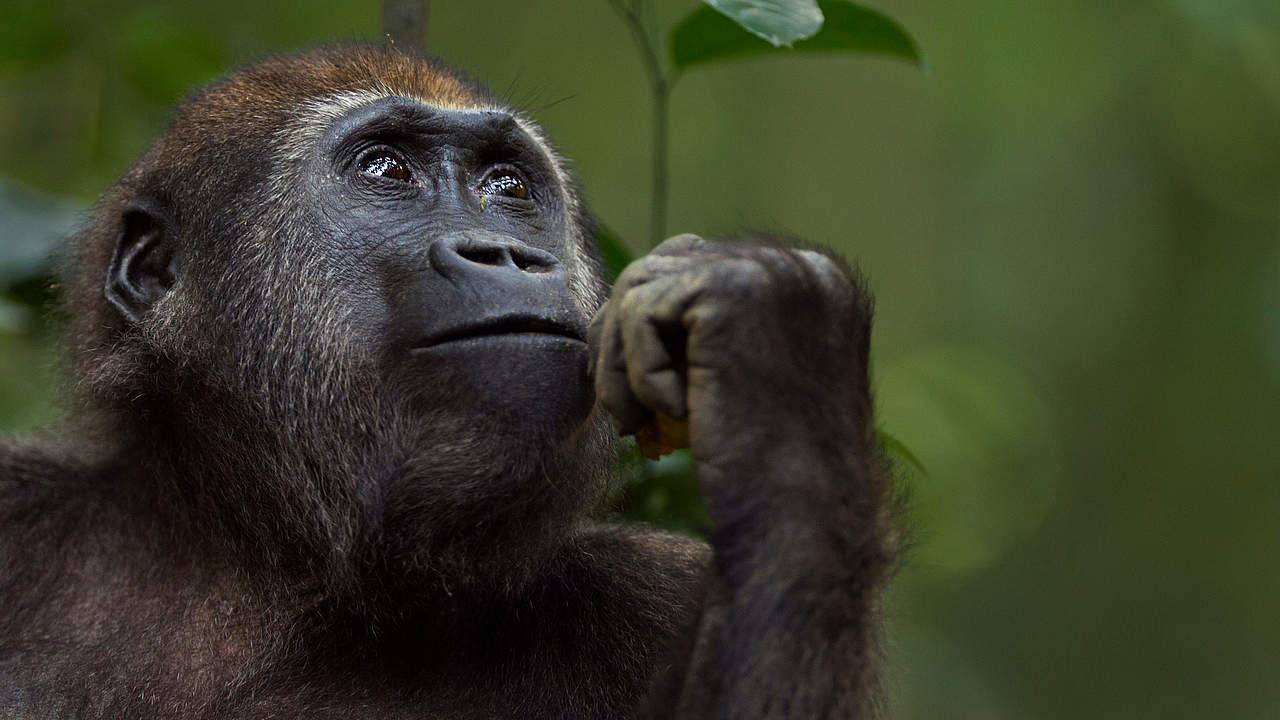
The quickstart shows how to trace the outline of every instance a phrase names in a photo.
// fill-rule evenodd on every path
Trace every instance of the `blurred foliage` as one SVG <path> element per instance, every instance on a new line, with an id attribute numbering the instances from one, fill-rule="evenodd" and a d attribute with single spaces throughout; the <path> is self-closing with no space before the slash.
<path id="1" fill-rule="evenodd" d="M 901 27 L 881 13 L 852 3 L 825 0 L 814 4 L 815 9 L 820 8 L 822 20 L 819 30 L 794 38 L 783 46 L 746 34 L 724 15 L 707 7 L 701 7 L 684 18 L 672 32 L 671 53 L 674 68 L 681 70 L 708 62 L 742 58 L 763 54 L 779 54 L 791 50 L 805 52 L 855 52 L 883 54 L 918 63 L 921 57 L 915 43 Z"/>
<path id="2" fill-rule="evenodd" d="M 671 94 L 683 71 L 706 63 L 748 58 L 763 54 L 776 54 L 793 49 L 808 51 L 874 53 L 920 62 L 914 42 L 902 29 L 886 17 L 870 9 L 840 0 L 705 0 L 674 27 L 664 48 L 665 26 L 658 21 L 655 0 L 607 0 L 616 10 L 636 46 L 641 64 L 648 76 L 652 110 L 651 177 L 649 247 L 655 247 L 667 234 L 668 215 Z"/>
<path id="3" fill-rule="evenodd" d="M 1280 716 L 1280 622 L 1280 285 L 1280 6 L 1272 0 L 1153 0 L 1063 3 L 1006 1 L 874 0 L 929 49 L 930 76 L 897 63 L 822 53 L 714 64 L 684 76 L 672 102 L 670 229 L 710 235 L 761 226 L 824 242 L 859 260 L 877 294 L 876 385 L 881 422 L 929 468 L 927 477 L 900 463 L 911 484 L 916 549 L 891 598 L 895 716 L 903 718 L 1271 718 Z M 56 238 L 160 130 L 166 106 L 216 75 L 259 56 L 328 41 L 376 37 L 377 2 L 215 0 L 197 5 L 111 0 L 45 4 L 0 1 L 0 266 L 28 268 L 0 278 L 0 428 L 25 431 L 54 416 L 52 328 L 39 310 L 42 264 L 24 260 L 41 239 Z M 493 0 L 482 14 L 468 3 L 433 3 L 428 45 L 539 118 L 575 165 L 593 206 L 631 255 L 645 246 L 649 149 L 645 73 L 605 2 L 554 5 Z M 695 502 L 665 480 L 683 472 L 676 454 L 667 474 L 641 478 L 645 497 L 673 528 L 699 530 Z M 691 0 L 661 0 L 654 26 L 673 28 L 699 6 Z"/>
<path id="4" fill-rule="evenodd" d="M 729 18 L 742 29 L 776 47 L 790 47 L 795 41 L 810 37 L 820 30 L 825 20 L 824 14 L 818 7 L 816 0 L 702 0 L 706 5 L 725 17 Z M 708 9 L 701 6 L 694 13 L 699 15 Z"/>

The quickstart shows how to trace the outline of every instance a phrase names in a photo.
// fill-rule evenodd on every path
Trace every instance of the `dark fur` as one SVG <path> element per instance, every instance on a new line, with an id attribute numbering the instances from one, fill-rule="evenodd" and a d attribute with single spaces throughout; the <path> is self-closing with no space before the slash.
<path id="1" fill-rule="evenodd" d="M 764 423 L 737 433 L 732 460 L 701 468 L 717 525 L 710 549 L 689 539 L 593 521 L 611 480 L 612 442 L 603 411 L 565 441 L 530 432 L 514 438 L 500 416 L 478 417 L 464 397 L 449 397 L 425 415 L 408 408 L 400 379 L 381 376 L 369 351 L 379 331 L 344 312 L 343 287 L 311 247 L 317 228 L 270 179 L 281 177 L 283 144 L 299 105 L 318 95 L 377 86 L 444 105 L 496 105 L 486 93 L 434 63 L 384 50 L 340 49 L 266 62 L 201 91 L 176 112 L 166 133 L 110 191 L 77 241 L 63 274 L 75 414 L 56 434 L 0 443 L 0 715 L 7 718 L 530 717 L 853 717 L 872 709 L 879 591 L 895 560 L 884 467 L 874 446 L 866 368 L 870 317 L 865 296 L 854 287 L 858 323 L 840 328 L 819 313 L 803 328 L 817 348 L 847 344 L 851 394 L 836 401 L 835 436 L 816 436 L 802 455 L 786 455 Z M 103 299 L 103 280 L 131 204 L 145 196 L 161 198 L 181 236 L 182 271 L 173 292 L 134 324 Z M 825 376 L 803 377 L 811 347 L 774 347 L 790 384 L 822 395 Z M 576 277 L 593 305 L 604 299 L 598 266 L 589 260 Z M 587 220 L 574 194 L 567 230 L 588 256 Z M 784 303 L 810 303 L 819 281 L 799 276 Z M 406 484 L 430 489 L 410 502 L 388 489 Z M 780 487 L 808 495 L 803 520 Z"/>

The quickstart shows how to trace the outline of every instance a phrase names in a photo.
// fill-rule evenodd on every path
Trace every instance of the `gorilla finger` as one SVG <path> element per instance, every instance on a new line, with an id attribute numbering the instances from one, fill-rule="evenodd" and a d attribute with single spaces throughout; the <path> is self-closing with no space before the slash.
<path id="1" fill-rule="evenodd" d="M 632 434 L 649 422 L 652 413 L 637 398 L 631 390 L 631 383 L 625 368 L 600 368 L 595 378 L 597 398 L 601 405 L 610 415 L 616 430 L 623 435 Z"/>
<path id="2" fill-rule="evenodd" d="M 668 238 L 654 248 L 651 255 L 675 255 L 688 254 L 705 248 L 713 244 L 695 234 L 685 233 Z"/>
<path id="3" fill-rule="evenodd" d="M 592 347 L 591 355 L 594 359 L 594 380 L 598 399 L 602 406 L 612 417 L 615 426 L 621 434 L 631 434 L 649 419 L 649 413 L 637 399 L 631 390 L 627 371 L 616 301 L 611 299 L 605 309 L 598 313 L 589 330 L 589 341 Z"/>
<path id="4" fill-rule="evenodd" d="M 685 385 L 681 373 L 686 339 L 683 329 L 676 323 L 666 322 L 653 316 L 650 311 L 660 300 L 661 296 L 675 294 L 674 283 L 655 283 L 636 290 L 620 318 L 624 355 L 632 392 L 643 405 L 677 419 L 683 419 L 687 414 Z"/>
<path id="5" fill-rule="evenodd" d="M 676 420 L 684 420 L 687 416 L 686 383 L 682 372 L 673 367 L 628 374 L 634 394 L 644 406 Z"/>
<path id="6" fill-rule="evenodd" d="M 623 297 L 634 288 L 642 286 L 664 276 L 675 274 L 686 270 L 690 261 L 688 257 L 666 256 L 659 256 L 652 253 L 633 262 L 624 269 L 615 282 L 611 297 L 616 298 Z"/>
<path id="7" fill-rule="evenodd" d="M 606 301 L 597 311 L 587 327 L 586 336 L 588 347 L 588 375 L 594 378 L 598 364 L 598 359 L 603 349 L 602 344 L 605 324 L 605 320 L 610 310 L 610 302 Z"/>

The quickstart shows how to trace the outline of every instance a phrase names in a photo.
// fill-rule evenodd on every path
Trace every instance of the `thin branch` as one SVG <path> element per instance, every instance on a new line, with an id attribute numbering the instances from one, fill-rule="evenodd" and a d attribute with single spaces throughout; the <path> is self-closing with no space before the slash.
<path id="1" fill-rule="evenodd" d="M 667 82 L 662 65 L 638 12 L 622 0 L 609 0 L 620 15 L 631 34 L 642 56 L 642 63 L 650 79 L 655 95 L 661 92 L 665 92 Z"/>
<path id="2" fill-rule="evenodd" d="M 383 0 L 381 19 L 382 32 L 396 46 L 420 50 L 424 50 L 426 46 L 427 21 L 430 4 L 430 0 Z"/>
<path id="3" fill-rule="evenodd" d="M 642 10 L 621 0 L 610 0 L 627 27 L 640 51 L 643 65 L 650 80 L 653 98 L 653 139 L 650 247 L 656 246 L 665 236 L 667 216 L 669 97 L 675 76 L 666 74 L 657 52 L 653 38 L 646 29 L 641 13 L 647 7 L 644 0 L 635 0 Z"/>

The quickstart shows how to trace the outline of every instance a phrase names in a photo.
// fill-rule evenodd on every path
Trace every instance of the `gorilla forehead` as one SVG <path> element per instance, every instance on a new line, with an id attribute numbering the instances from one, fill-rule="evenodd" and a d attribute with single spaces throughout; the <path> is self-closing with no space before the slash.
<path id="1" fill-rule="evenodd" d="M 433 59 L 408 54 L 389 48 L 339 47 L 296 56 L 270 59 L 235 73 L 194 96 L 173 118 L 167 137 L 186 147 L 198 146 L 213 138 L 224 138 L 229 142 L 270 142 L 287 160 L 303 159 L 333 124 L 365 105 L 392 98 L 416 101 L 426 108 L 457 111 L 469 110 L 505 113 L 547 154 L 559 182 L 569 190 L 572 184 L 560 158 L 536 123 L 505 106 L 479 85 Z"/>
<path id="2" fill-rule="evenodd" d="M 295 121 L 310 114 L 319 121 L 330 120 L 360 104 L 374 98 L 395 95 L 414 98 L 441 108 L 501 108 L 500 104 L 480 86 L 434 60 L 389 49 L 362 47 L 340 47 L 320 50 L 296 56 L 269 59 L 233 74 L 198 93 L 179 112 L 171 129 L 178 132 L 210 125 L 223 129 L 229 125 L 247 128 L 264 125 L 278 127 L 282 120 Z"/>
<path id="3" fill-rule="evenodd" d="M 365 105 L 389 98 L 409 99 L 435 109 L 491 111 L 508 114 L 545 154 L 563 194 L 564 204 L 572 216 L 582 212 L 574 184 L 563 161 L 539 127 L 531 120 L 505 106 L 481 86 L 434 59 L 405 53 L 392 48 L 354 47 L 326 48 L 302 55 L 269 59 L 233 74 L 194 95 L 172 117 L 168 131 L 148 156 L 168 158 L 175 170 L 196 169 L 211 158 L 220 166 L 225 153 L 248 148 L 271 150 L 279 174 L 287 174 L 311 154 L 332 124 Z"/>
<path id="4" fill-rule="evenodd" d="M 328 136 L 328 146 L 331 151 L 343 143 L 352 133 L 392 133 L 398 135 L 412 135 L 458 137 L 466 144 L 475 140 L 501 141 L 507 144 L 525 143 L 536 146 L 536 142 L 521 126 L 515 117 L 506 111 L 494 109 L 466 108 L 459 109 L 445 108 L 416 99 L 396 95 L 383 97 L 364 102 L 332 124 Z"/>

